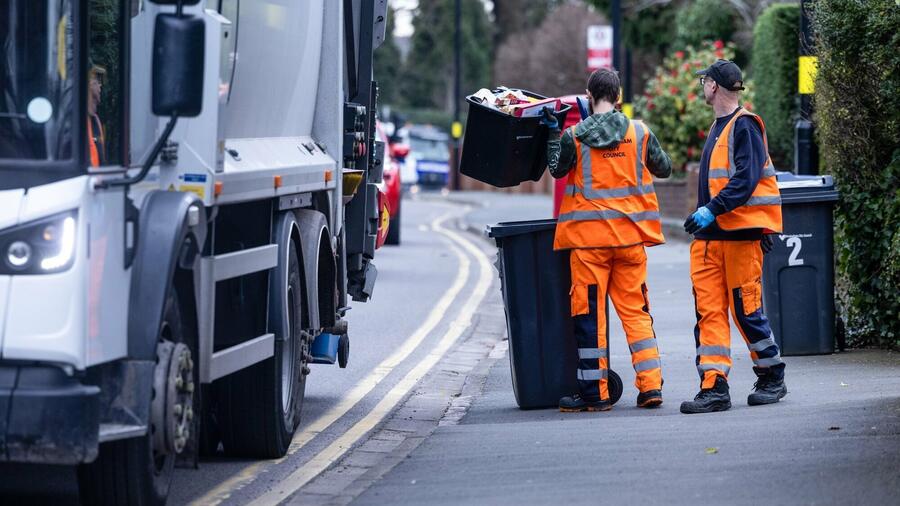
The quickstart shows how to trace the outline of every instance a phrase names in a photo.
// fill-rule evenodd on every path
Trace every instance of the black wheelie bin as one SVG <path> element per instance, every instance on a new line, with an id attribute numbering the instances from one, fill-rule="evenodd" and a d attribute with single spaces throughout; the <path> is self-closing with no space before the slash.
<path id="1" fill-rule="evenodd" d="M 540 180 L 546 168 L 546 146 L 549 129 L 540 124 L 540 117 L 516 117 L 483 104 L 471 96 L 466 98 L 469 106 L 459 172 L 465 175 L 496 187 L 512 187 L 529 180 L 536 181 Z M 565 118 L 572 106 L 564 104 L 561 109 L 554 114 L 560 125 L 565 124 Z M 527 96 L 539 99 L 547 98 L 531 92 L 520 90 Z"/>
<path id="2" fill-rule="evenodd" d="M 498 248 L 498 267 L 508 330 L 510 365 L 514 392 L 518 406 L 523 409 L 557 407 L 560 397 L 579 392 L 576 377 L 578 359 L 569 302 L 570 278 L 569 252 L 552 250 L 556 219 L 539 220 L 502 223 L 488 227 L 487 235 L 495 240 Z M 610 399 L 614 404 L 622 396 L 623 385 L 621 379 L 611 368 L 608 372 Z"/>
<path id="3" fill-rule="evenodd" d="M 772 251 L 765 256 L 763 271 L 763 303 L 773 331 L 774 337 L 783 355 L 831 354 L 834 350 L 834 264 L 833 241 L 833 208 L 839 197 L 831 175 L 799 176 L 788 173 L 778 173 L 777 178 L 782 200 L 783 232 L 774 236 Z"/>

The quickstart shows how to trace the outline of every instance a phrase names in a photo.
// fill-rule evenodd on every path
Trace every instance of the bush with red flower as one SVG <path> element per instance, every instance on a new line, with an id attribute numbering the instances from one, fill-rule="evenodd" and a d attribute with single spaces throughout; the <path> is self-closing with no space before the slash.
<path id="1" fill-rule="evenodd" d="M 676 51 L 665 59 L 652 78 L 648 81 L 644 94 L 636 99 L 636 116 L 647 123 L 671 158 L 675 175 L 683 174 L 685 163 L 699 160 L 708 130 L 714 119 L 712 108 L 705 103 L 702 89 L 696 71 L 705 68 L 717 59 L 734 59 L 734 44 L 718 41 L 705 43 L 697 48 L 689 46 L 683 50 Z M 748 82 L 744 83 L 746 90 L 741 95 L 744 107 L 752 110 L 752 89 Z"/>

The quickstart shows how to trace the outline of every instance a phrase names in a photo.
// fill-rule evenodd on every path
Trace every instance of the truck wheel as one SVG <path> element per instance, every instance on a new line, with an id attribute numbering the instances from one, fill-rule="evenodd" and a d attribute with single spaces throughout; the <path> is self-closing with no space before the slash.
<path id="1" fill-rule="evenodd" d="M 92 463 L 80 466 L 77 473 L 81 500 L 83 504 L 110 505 L 129 504 L 141 506 L 162 505 L 166 502 L 177 456 L 175 452 L 160 452 L 154 444 L 154 434 L 151 432 L 141 437 L 104 443 L 100 445 L 98 458 Z M 187 329 L 183 326 L 177 293 L 173 288 L 166 300 L 163 321 L 160 327 L 159 340 L 191 346 L 192 329 Z M 190 373 L 196 377 L 196 368 Z M 197 395 L 194 389 L 193 396 L 195 402 Z M 198 380 L 194 376 L 191 386 Z"/>
<path id="2" fill-rule="evenodd" d="M 390 219 L 388 234 L 385 241 L 385 244 L 390 245 L 400 245 L 401 229 L 401 216 L 399 208 L 396 216 Z"/>
<path id="3" fill-rule="evenodd" d="M 227 455 L 239 457 L 264 458 L 279 458 L 285 455 L 299 421 L 305 390 L 310 341 L 309 334 L 304 331 L 303 306 L 303 286 L 296 243 L 289 241 L 288 270 L 283 294 L 287 301 L 287 333 L 284 339 L 275 340 L 274 356 L 223 379 L 223 388 L 218 403 L 219 412 L 223 414 L 220 432 L 223 446 Z M 278 306 L 280 301 L 272 300 L 269 307 Z"/>

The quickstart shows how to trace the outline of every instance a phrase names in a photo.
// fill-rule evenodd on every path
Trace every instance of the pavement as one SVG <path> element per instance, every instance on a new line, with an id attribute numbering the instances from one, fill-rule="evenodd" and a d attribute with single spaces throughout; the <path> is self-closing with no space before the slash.
<path id="1" fill-rule="evenodd" d="M 693 336 L 694 314 L 688 270 L 688 243 L 672 239 L 665 245 L 648 249 L 649 295 L 663 362 L 665 404 L 657 410 L 641 410 L 634 406 L 636 391 L 625 338 L 617 317 L 610 315 L 611 366 L 625 381 L 625 393 L 613 410 L 603 413 L 562 414 L 555 410 L 518 410 L 510 377 L 503 320 L 496 310 L 500 301 L 499 282 L 468 336 L 481 336 L 481 349 L 469 357 L 477 360 L 456 396 L 467 400 L 459 406 L 450 402 L 441 415 L 433 414 L 421 439 L 392 455 L 392 460 L 371 471 L 367 482 L 339 502 L 357 504 L 543 504 L 547 503 L 738 504 L 900 504 L 900 354 L 877 350 L 855 350 L 839 354 L 786 358 L 789 395 L 775 406 L 748 407 L 745 400 L 754 382 L 749 355 L 736 329 L 732 329 L 734 366 L 730 378 L 733 408 L 723 413 L 684 416 L 677 410 L 681 401 L 692 398 L 698 387 Z M 549 217 L 549 196 L 465 192 L 453 194 L 446 199 L 474 207 L 460 226 L 480 236 L 486 224 Z"/>

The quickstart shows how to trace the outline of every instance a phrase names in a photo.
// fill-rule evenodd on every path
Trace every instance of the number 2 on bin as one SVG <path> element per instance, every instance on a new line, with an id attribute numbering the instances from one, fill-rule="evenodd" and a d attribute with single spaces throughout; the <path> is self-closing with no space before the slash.
<path id="1" fill-rule="evenodd" d="M 804 260 L 798 257 L 798 256 L 802 248 L 802 240 L 798 237 L 791 237 L 786 239 L 786 245 L 792 249 L 791 253 L 788 260 L 788 266 L 798 266 L 804 264 Z"/>

